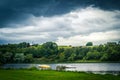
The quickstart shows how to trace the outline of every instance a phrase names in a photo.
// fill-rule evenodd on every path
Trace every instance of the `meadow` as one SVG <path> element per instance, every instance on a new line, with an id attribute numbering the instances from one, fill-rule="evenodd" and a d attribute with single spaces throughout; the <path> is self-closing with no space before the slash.
<path id="1" fill-rule="evenodd" d="M 89 73 L 79 72 L 71 72 L 61 71 L 45 70 L 29 70 L 23 69 L 17 70 L 11 69 L 13 70 L 2 70 L 1 68 L 0 73 L 0 80 L 120 80 L 120 76 L 119 75 L 117 76 L 108 74 L 104 75 L 96 74 Z"/>

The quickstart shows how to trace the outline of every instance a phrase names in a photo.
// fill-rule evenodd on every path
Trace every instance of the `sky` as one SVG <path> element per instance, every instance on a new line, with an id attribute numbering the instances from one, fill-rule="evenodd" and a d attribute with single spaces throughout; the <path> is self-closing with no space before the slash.
<path id="1" fill-rule="evenodd" d="M 115 42 L 120 41 L 120 0 L 0 0 L 0 44 L 16 43 L 25 42 L 41 44 L 50 41 L 55 42 L 59 45 L 70 45 L 77 46 L 84 45 L 88 42 L 93 42 L 94 45 L 105 44 L 103 43 L 110 42 Z"/>

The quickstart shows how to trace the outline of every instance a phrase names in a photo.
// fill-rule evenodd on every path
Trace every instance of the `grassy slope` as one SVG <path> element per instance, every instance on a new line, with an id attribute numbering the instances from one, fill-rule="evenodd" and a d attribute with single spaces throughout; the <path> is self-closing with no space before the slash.
<path id="1" fill-rule="evenodd" d="M 66 72 L 52 71 L 47 71 L 43 70 L 45 71 L 30 70 L 0 70 L 0 80 L 120 80 L 120 76 L 106 75 L 102 75 L 92 74 L 84 73 L 80 72 L 82 73 L 72 72 Z"/>
<path id="2" fill-rule="evenodd" d="M 71 48 L 73 47 L 67 46 L 58 46 L 58 49 L 62 48 L 67 49 Z"/>

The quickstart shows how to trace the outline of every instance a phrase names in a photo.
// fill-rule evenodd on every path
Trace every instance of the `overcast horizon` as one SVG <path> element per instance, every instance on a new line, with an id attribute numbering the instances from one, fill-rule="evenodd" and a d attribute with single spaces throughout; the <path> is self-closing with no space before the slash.
<path id="1" fill-rule="evenodd" d="M 15 43 L 23 42 L 36 43 L 40 44 L 46 42 L 51 41 L 55 42 L 59 45 L 68 45 L 77 46 L 84 45 L 88 42 L 93 42 L 94 45 L 105 44 L 103 43 L 110 42 L 116 42 L 120 41 L 120 0 L 70 0 L 0 0 L 0 44 Z"/>

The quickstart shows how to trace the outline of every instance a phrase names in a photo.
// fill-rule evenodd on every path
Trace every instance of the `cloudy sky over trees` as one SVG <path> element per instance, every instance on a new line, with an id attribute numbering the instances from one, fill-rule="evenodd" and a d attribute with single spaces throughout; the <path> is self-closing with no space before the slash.
<path id="1" fill-rule="evenodd" d="M 89 42 L 93 42 L 94 44 L 98 44 L 105 43 L 109 41 L 120 41 L 120 0 L 70 0 L 0 0 L 0 44 L 12 43 L 25 42 L 44 43 L 42 42 L 52 41 L 56 42 L 59 45 L 74 45 L 74 46 L 87 44 L 85 43 Z"/>

